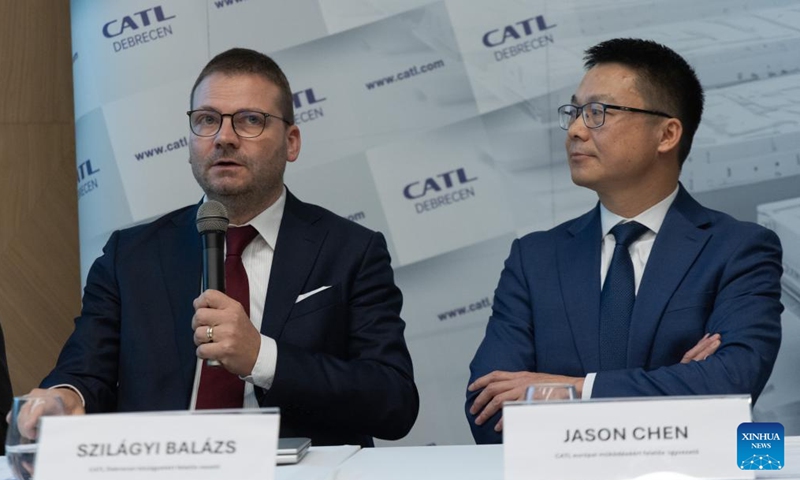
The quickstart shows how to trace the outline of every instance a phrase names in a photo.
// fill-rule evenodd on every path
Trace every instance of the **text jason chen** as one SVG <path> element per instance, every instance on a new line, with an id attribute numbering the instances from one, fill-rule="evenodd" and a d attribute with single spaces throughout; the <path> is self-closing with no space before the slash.
<path id="1" fill-rule="evenodd" d="M 627 428 L 594 428 L 567 430 L 563 443 L 606 441 L 624 441 L 631 437 L 634 440 L 675 440 L 688 439 L 688 426 L 667 426 L 647 427 L 639 426 L 630 430 L 630 436 Z"/>

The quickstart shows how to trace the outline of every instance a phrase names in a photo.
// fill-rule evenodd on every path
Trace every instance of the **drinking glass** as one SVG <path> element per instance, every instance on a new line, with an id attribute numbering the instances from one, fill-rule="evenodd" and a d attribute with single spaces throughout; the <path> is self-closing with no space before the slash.
<path id="1" fill-rule="evenodd" d="M 61 398 L 51 393 L 43 393 L 14 398 L 10 415 L 5 446 L 6 456 L 14 476 L 18 480 L 31 480 L 33 473 L 33 467 L 36 453 L 40 418 L 47 415 L 65 415 L 65 410 Z"/>
<path id="2" fill-rule="evenodd" d="M 533 384 L 527 387 L 525 395 L 525 401 L 529 402 L 548 401 L 568 401 L 577 399 L 574 385 L 565 383 L 540 383 L 538 384 Z"/>

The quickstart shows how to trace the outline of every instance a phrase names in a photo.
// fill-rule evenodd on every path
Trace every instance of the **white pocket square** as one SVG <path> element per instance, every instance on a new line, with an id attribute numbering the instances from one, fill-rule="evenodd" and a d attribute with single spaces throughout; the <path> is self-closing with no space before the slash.
<path id="1" fill-rule="evenodd" d="M 323 286 L 321 287 L 316 289 L 298 296 L 295 303 L 299 303 L 307 298 L 325 290 L 331 288 L 331 286 Z"/>

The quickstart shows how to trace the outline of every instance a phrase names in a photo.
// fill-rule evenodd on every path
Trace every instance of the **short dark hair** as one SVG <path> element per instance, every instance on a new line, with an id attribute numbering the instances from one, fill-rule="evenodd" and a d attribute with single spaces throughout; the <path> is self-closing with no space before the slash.
<path id="1" fill-rule="evenodd" d="M 662 110 L 680 120 L 683 126 L 683 131 L 678 150 L 679 164 L 682 166 L 690 151 L 694 135 L 699 125 L 702 116 L 704 101 L 703 89 L 694 70 L 684 58 L 669 48 L 651 40 L 624 38 L 618 38 L 602 42 L 586 50 L 584 58 L 585 62 L 584 66 L 588 70 L 599 64 L 617 63 L 632 69 L 638 73 L 637 86 L 645 101 L 650 104 L 646 108 Z"/>
<path id="2" fill-rule="evenodd" d="M 232 48 L 217 55 L 209 61 L 200 73 L 191 91 L 190 98 L 190 105 L 193 105 L 193 96 L 198 85 L 208 76 L 215 73 L 221 73 L 226 75 L 247 74 L 255 74 L 263 77 L 278 87 L 280 92 L 279 107 L 285 120 L 292 124 L 294 123 L 293 100 L 291 89 L 288 80 L 276 62 L 266 55 L 251 49 L 239 48 Z"/>

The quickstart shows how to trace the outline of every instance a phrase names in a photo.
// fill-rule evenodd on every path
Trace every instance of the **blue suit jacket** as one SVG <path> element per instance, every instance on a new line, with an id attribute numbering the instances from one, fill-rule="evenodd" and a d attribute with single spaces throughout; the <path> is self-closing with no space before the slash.
<path id="1" fill-rule="evenodd" d="M 315 445 L 344 444 L 372 445 L 372 435 L 395 440 L 407 434 L 417 417 L 418 401 L 411 361 L 403 336 L 405 324 L 399 316 L 403 298 L 395 284 L 384 237 L 319 207 L 302 203 L 289 192 L 275 250 L 261 331 L 277 341 L 278 357 L 273 385 L 268 392 L 256 387 L 259 405 L 281 407 L 281 436 L 308 436 Z M 191 323 L 194 312 L 191 301 L 199 295 L 201 272 L 201 242 L 195 226 L 197 204 L 168 214 L 150 224 L 114 232 L 90 271 L 84 293 L 82 311 L 52 373 L 42 383 L 43 388 L 64 383 L 76 386 L 85 396 L 87 412 L 178 410 L 189 407 L 196 362 Z M 295 304 L 300 294 L 328 285 L 332 287 Z"/>
<path id="2" fill-rule="evenodd" d="M 777 357 L 781 336 L 781 249 L 778 237 L 770 230 L 755 224 L 737 221 L 728 215 L 701 207 L 681 186 L 656 238 L 641 281 L 631 320 L 626 369 L 599 372 L 599 341 L 601 225 L 599 207 L 550 231 L 533 233 L 514 241 L 496 290 L 493 310 L 484 338 L 470 366 L 472 381 L 493 371 L 529 371 L 580 377 L 597 372 L 592 398 L 667 395 L 722 394 L 747 393 L 756 398 L 765 385 Z M 706 333 L 721 333 L 722 343 L 717 352 L 704 361 L 679 364 L 682 357 Z M 477 443 L 499 443 L 503 437 L 493 430 L 500 413 L 478 428 L 468 410 L 478 393 L 467 392 L 466 413 Z"/>

